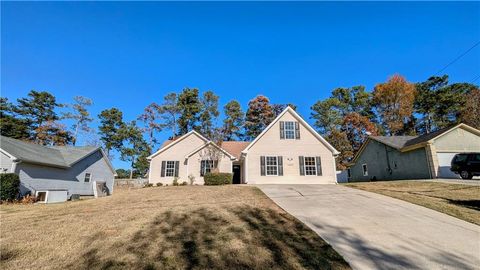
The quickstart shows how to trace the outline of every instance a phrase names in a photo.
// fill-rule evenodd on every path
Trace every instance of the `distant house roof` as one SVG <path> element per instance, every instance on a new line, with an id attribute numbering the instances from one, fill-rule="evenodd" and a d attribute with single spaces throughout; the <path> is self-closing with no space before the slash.
<path id="1" fill-rule="evenodd" d="M 100 147 L 88 146 L 81 147 L 65 146 L 43 146 L 36 144 L 22 141 L 2 136 L 0 136 L 0 149 L 13 158 L 23 162 L 39 164 L 56 167 L 65 168 L 71 167 L 73 165 L 96 151 L 101 149 Z M 113 171 L 113 168 L 108 161 L 110 167 Z"/>
<path id="2" fill-rule="evenodd" d="M 374 140 L 387 145 L 396 149 L 400 149 L 404 147 L 411 140 L 417 138 L 417 136 L 372 136 L 368 137 Z"/>
<path id="3" fill-rule="evenodd" d="M 409 140 L 405 146 L 410 146 L 426 142 L 437 137 L 438 136 L 452 129 L 457 126 L 453 126 L 455 127 L 449 127 L 443 128 L 433 132 L 426 134 L 418 136 L 416 136 L 413 139 Z"/>

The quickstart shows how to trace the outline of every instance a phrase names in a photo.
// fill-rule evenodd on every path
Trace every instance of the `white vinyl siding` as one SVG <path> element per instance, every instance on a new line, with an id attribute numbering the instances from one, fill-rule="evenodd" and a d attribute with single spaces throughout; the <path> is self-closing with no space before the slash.
<path id="1" fill-rule="evenodd" d="M 266 156 L 266 175 L 269 176 L 277 176 L 278 174 L 278 161 L 277 156 Z"/>

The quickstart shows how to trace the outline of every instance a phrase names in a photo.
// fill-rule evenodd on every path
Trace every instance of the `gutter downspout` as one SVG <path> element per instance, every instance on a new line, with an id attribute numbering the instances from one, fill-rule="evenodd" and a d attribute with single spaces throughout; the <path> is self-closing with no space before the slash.
<path id="1" fill-rule="evenodd" d="M 187 158 L 185 159 L 186 163 L 186 176 L 188 180 L 189 178 L 188 179 L 189 176 L 189 161 L 188 163 L 189 159 L 190 158 Z"/>
<path id="2" fill-rule="evenodd" d="M 388 149 L 386 145 L 384 145 L 386 156 L 388 171 L 389 175 L 391 176 L 393 172 L 391 168 L 390 160 L 389 157 L 389 153 Z"/>
<path id="3" fill-rule="evenodd" d="M 16 172 L 17 164 L 22 162 L 20 161 L 22 160 L 15 159 L 17 160 L 12 160 L 11 171 L 11 173 L 16 173 L 15 170 Z"/>

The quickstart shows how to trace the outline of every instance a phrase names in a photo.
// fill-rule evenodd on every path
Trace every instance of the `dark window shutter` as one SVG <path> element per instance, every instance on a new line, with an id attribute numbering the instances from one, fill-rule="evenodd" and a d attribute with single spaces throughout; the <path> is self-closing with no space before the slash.
<path id="1" fill-rule="evenodd" d="M 279 176 L 283 176 L 283 157 L 281 156 L 279 156 L 277 157 L 278 161 L 278 174 Z"/>
<path id="2" fill-rule="evenodd" d="M 260 158 L 261 168 L 261 176 L 265 176 L 265 156 L 261 156 Z"/>
<path id="3" fill-rule="evenodd" d="M 303 176 L 305 175 L 304 166 L 304 158 L 303 156 L 299 156 L 299 163 L 300 175 Z"/>
<path id="4" fill-rule="evenodd" d="M 204 176 L 205 166 L 205 162 L 206 162 L 205 160 L 201 160 L 200 172 L 200 176 Z"/>
<path id="5" fill-rule="evenodd" d="M 316 160 L 317 176 L 322 176 L 321 158 L 318 156 L 317 155 Z"/>
<path id="6" fill-rule="evenodd" d="M 167 161 L 162 161 L 161 166 L 161 177 L 165 177 L 166 162 Z"/>
<path id="7" fill-rule="evenodd" d="M 284 122 L 282 121 L 280 121 L 280 139 L 285 139 L 284 126 Z"/>
<path id="8" fill-rule="evenodd" d="M 178 177 L 179 175 L 179 161 L 175 161 L 175 177 Z"/>
<path id="9" fill-rule="evenodd" d="M 295 137 L 297 140 L 300 139 L 299 123 L 300 122 L 295 122 Z"/>

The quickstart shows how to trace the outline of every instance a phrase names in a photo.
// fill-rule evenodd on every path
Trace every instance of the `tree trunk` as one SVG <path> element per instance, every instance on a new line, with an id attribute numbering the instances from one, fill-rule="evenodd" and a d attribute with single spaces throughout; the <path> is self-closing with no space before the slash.
<path id="1" fill-rule="evenodd" d="M 73 146 L 75 146 L 77 141 L 78 129 L 79 124 L 77 121 L 75 129 L 72 144 L 73 142 Z"/>
<path id="2" fill-rule="evenodd" d="M 132 179 L 133 177 L 133 173 L 134 159 L 132 159 L 131 166 L 130 174 L 130 178 L 128 179 Z"/>

